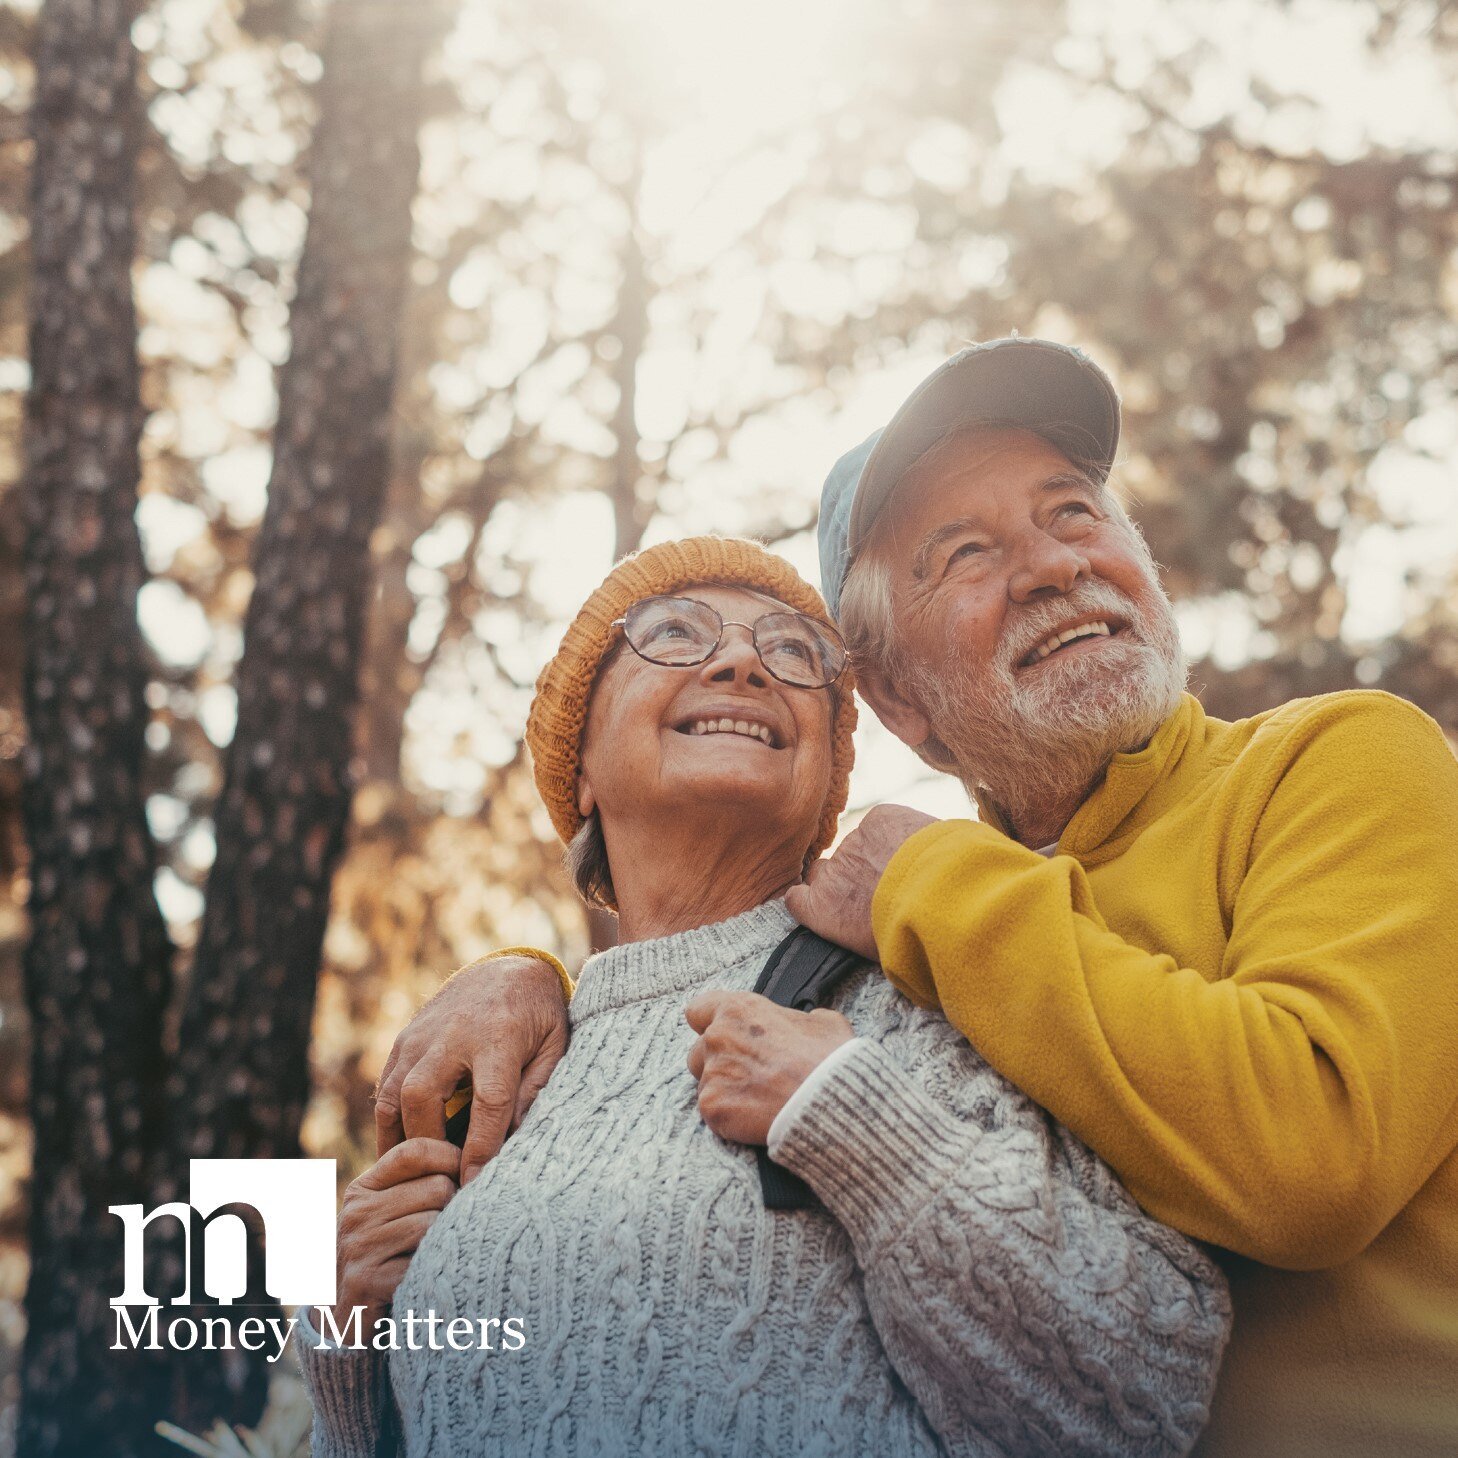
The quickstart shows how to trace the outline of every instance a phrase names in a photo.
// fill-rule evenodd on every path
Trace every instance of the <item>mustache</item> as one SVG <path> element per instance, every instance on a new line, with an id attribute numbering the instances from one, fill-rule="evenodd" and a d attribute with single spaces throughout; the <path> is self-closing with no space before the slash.
<path id="1" fill-rule="evenodd" d="M 1069 618 L 1086 614 L 1105 614 L 1123 619 L 1136 636 L 1140 636 L 1141 615 L 1136 603 L 1119 589 L 1102 582 L 1088 582 L 1079 585 L 1066 595 L 1032 604 L 1019 609 L 1016 618 L 1008 622 L 1002 635 L 999 667 L 1009 672 L 1031 651 Z"/>

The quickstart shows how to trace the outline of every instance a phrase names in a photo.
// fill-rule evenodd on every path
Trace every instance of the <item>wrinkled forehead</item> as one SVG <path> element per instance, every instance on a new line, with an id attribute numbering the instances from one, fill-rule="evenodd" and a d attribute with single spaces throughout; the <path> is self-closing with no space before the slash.
<path id="1" fill-rule="evenodd" d="M 921 534 L 954 517 L 976 514 L 995 514 L 1001 504 L 1013 499 L 1031 504 L 1042 487 L 1059 480 L 1084 481 L 1095 494 L 1103 495 L 1103 489 L 1085 468 L 1045 438 L 1023 428 L 992 424 L 961 427 L 946 434 L 908 468 L 876 523 L 867 546 L 876 550 L 917 540 Z"/>

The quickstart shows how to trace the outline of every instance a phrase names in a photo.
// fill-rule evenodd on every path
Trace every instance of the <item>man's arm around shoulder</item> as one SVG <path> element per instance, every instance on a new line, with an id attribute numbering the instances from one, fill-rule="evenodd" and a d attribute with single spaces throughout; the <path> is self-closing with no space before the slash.
<path id="1" fill-rule="evenodd" d="M 497 1153 L 508 1134 L 518 1126 L 565 1051 L 568 1039 L 566 1004 L 573 984 L 559 960 L 529 948 L 510 948 L 468 965 L 452 976 L 397 1037 L 383 1071 L 376 1099 L 377 1154 L 381 1154 L 407 1137 L 445 1138 L 445 1106 L 453 1091 L 468 1079 L 473 1090 L 469 1129 L 462 1155 L 462 1184 L 466 1183 Z"/>

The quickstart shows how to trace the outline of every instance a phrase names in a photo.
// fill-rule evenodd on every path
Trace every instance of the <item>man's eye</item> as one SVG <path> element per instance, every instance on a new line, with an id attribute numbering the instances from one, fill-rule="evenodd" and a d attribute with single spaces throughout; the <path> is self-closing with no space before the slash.
<path id="1" fill-rule="evenodd" d="M 1070 501 L 1059 508 L 1059 514 L 1078 513 L 1091 517 L 1094 515 L 1092 508 L 1082 501 Z"/>
<path id="2" fill-rule="evenodd" d="M 947 564 L 949 568 L 960 559 L 974 556 L 981 553 L 985 550 L 983 544 L 973 541 L 963 543 L 953 550 L 948 559 Z"/>

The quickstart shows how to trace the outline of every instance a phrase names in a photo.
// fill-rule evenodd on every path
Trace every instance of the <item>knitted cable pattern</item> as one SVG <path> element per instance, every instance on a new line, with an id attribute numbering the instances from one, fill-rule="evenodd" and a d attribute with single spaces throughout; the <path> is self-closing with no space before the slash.
<path id="1" fill-rule="evenodd" d="M 940 1014 L 916 1008 L 871 970 L 847 982 L 835 1000 L 861 1036 L 776 1136 L 775 1157 L 811 1182 L 829 1211 L 766 1211 L 751 1150 L 719 1140 L 702 1124 L 685 1058 L 693 1040 L 682 1006 L 701 987 L 748 988 L 792 921 L 777 902 L 725 922 L 591 958 L 571 1006 L 572 1044 L 522 1126 L 483 1173 L 449 1204 L 421 1244 L 396 1295 L 394 1311 L 523 1318 L 528 1341 L 523 1351 L 391 1352 L 387 1378 L 359 1354 L 314 1350 L 306 1334 L 299 1351 L 316 1403 L 316 1458 L 369 1458 L 382 1380 L 391 1383 L 409 1458 L 686 1458 L 1041 1455 L 1168 1458 L 1189 1452 L 1204 1422 L 1231 1315 L 1223 1277 L 1197 1246 L 1143 1214 L 1095 1156 L 989 1067 Z"/>

